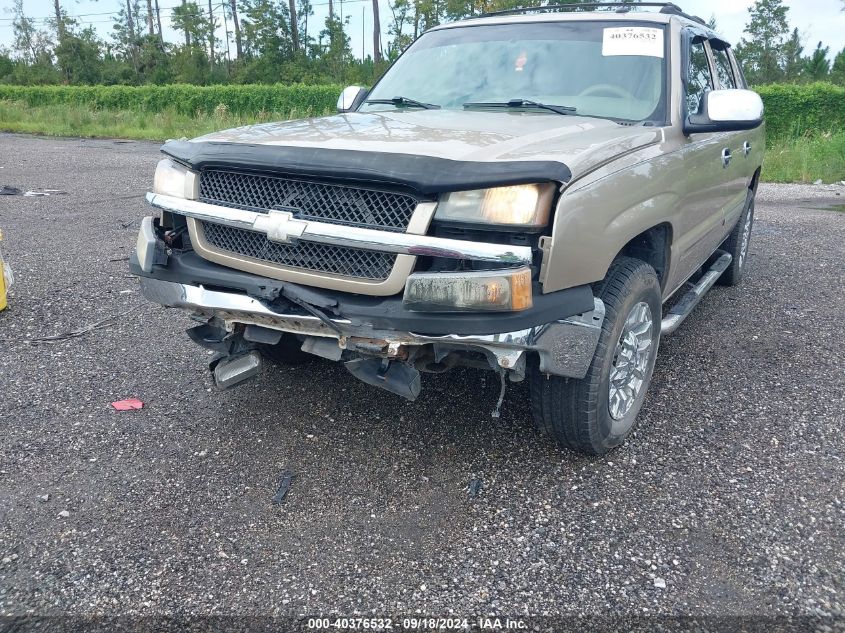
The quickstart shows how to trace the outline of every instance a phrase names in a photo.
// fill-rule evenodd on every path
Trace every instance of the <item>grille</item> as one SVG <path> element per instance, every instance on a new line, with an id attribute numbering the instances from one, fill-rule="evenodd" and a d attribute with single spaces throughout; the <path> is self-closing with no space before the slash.
<path id="1" fill-rule="evenodd" d="M 341 185 L 311 182 L 279 177 L 213 170 L 201 172 L 199 196 L 202 201 L 232 207 L 247 207 L 258 211 L 281 207 L 296 209 L 294 217 L 331 223 L 366 227 L 405 232 L 418 201 L 414 196 L 404 193 L 381 191 Z"/>
<path id="2" fill-rule="evenodd" d="M 393 254 L 305 242 L 288 245 L 280 244 L 268 240 L 264 234 L 207 222 L 203 222 L 203 228 L 207 242 L 217 248 L 275 264 L 350 277 L 378 280 L 388 279 L 397 256 Z"/>
<path id="3" fill-rule="evenodd" d="M 296 210 L 293 217 L 341 225 L 358 226 L 396 232 L 405 232 L 419 200 L 410 194 L 375 190 L 350 186 L 312 182 L 286 178 L 207 169 L 200 174 L 199 197 L 201 201 L 236 208 L 247 208 L 261 213 L 279 207 Z M 206 240 L 213 247 L 273 264 L 348 277 L 383 281 L 389 277 L 397 257 L 393 254 L 305 242 L 282 244 L 270 241 L 263 234 L 207 222 L 202 222 Z"/>

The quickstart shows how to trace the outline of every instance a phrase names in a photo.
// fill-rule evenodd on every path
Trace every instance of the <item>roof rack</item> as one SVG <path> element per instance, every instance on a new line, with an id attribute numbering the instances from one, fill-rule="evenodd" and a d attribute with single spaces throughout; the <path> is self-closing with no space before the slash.
<path id="1" fill-rule="evenodd" d="M 642 7 L 655 8 L 660 6 L 660 13 L 674 15 L 686 18 L 703 25 L 707 24 L 702 18 L 685 13 L 682 9 L 673 3 L 667 2 L 591 2 L 585 3 L 558 5 L 553 4 L 510 9 L 484 13 L 480 17 L 520 14 L 535 12 L 560 11 L 576 11 L 584 9 L 605 8 L 614 8 L 617 13 L 627 13 Z"/>

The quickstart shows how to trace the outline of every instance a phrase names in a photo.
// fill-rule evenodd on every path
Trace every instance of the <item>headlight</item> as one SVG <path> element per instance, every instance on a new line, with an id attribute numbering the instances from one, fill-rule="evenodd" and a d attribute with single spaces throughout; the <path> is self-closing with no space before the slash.
<path id="1" fill-rule="evenodd" d="M 407 309 L 415 311 L 448 312 L 471 311 L 517 311 L 531 308 L 533 304 L 531 281 L 531 271 L 528 266 L 516 269 L 507 269 L 484 271 L 427 273 L 416 273 L 409 276 L 406 285 L 403 302 Z"/>
<path id="2" fill-rule="evenodd" d="M 159 161 L 156 168 L 154 179 L 154 193 L 188 199 L 193 199 L 195 196 L 195 190 L 196 174 L 185 167 L 168 158 Z"/>
<path id="3" fill-rule="evenodd" d="M 439 201 L 435 215 L 435 219 L 459 222 L 530 227 L 546 226 L 549 218 L 555 187 L 552 183 L 498 187 L 486 189 L 455 192 L 445 194 Z"/>

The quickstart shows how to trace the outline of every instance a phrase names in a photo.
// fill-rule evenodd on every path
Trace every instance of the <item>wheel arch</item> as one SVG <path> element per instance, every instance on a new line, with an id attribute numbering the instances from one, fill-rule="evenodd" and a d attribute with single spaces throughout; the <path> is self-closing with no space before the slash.
<path id="1" fill-rule="evenodd" d="M 661 290 L 665 290 L 669 278 L 671 261 L 671 248 L 673 236 L 673 228 L 669 222 L 662 222 L 643 231 L 628 241 L 614 258 L 614 260 L 622 256 L 626 256 L 643 261 L 654 268 L 661 286 Z"/>

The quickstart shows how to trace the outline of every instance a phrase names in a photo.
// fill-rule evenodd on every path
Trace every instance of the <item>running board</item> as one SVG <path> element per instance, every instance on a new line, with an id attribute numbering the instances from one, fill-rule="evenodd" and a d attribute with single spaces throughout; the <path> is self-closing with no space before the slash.
<path id="1" fill-rule="evenodd" d="M 676 331 L 683 322 L 691 313 L 705 295 L 730 265 L 732 261 L 732 255 L 726 252 L 717 251 L 721 254 L 711 267 L 691 290 L 686 293 L 672 308 L 662 320 L 661 329 L 661 335 L 669 335 Z"/>

